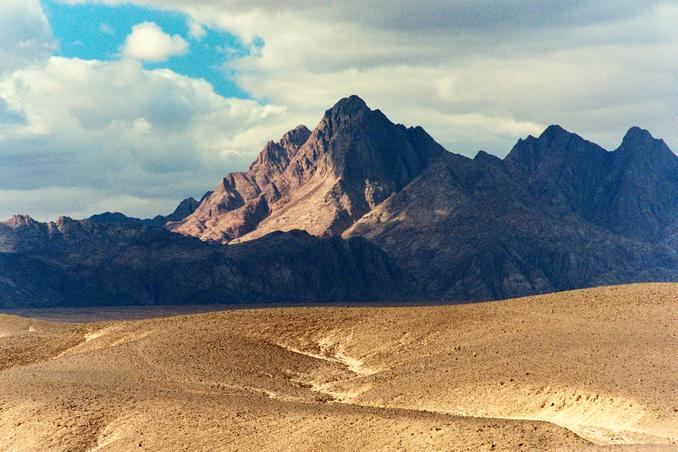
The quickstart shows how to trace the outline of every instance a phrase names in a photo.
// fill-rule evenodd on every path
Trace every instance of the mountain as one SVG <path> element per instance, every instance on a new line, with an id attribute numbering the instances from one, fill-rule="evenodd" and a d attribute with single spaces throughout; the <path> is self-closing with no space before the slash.
<path id="1" fill-rule="evenodd" d="M 537 137 L 521 138 L 504 160 L 480 151 L 474 160 L 445 151 L 422 129 L 394 125 L 378 110 L 372 111 L 361 99 L 351 95 L 328 110 L 315 130 L 295 129 L 297 140 L 284 139 L 267 145 L 248 172 L 229 174 L 206 202 L 174 230 L 206 239 L 232 243 L 252 240 L 273 230 L 302 229 L 319 236 L 364 237 L 385 251 L 420 281 L 426 297 L 460 300 L 492 299 L 599 285 L 641 281 L 678 281 L 678 159 L 663 141 L 655 139 L 648 131 L 635 127 L 626 134 L 620 147 L 612 152 L 554 124 Z"/>
<path id="2" fill-rule="evenodd" d="M 175 232 L 221 242 L 250 240 L 276 230 L 304 229 L 316 236 L 338 235 L 392 194 L 402 189 L 425 169 L 431 161 L 446 151 L 421 129 L 392 124 L 381 111 L 369 109 L 363 100 L 355 95 L 341 100 L 328 111 L 312 132 L 302 125 L 284 135 L 279 142 L 268 142 L 248 171 L 228 174 L 195 212 L 183 221 L 171 226 Z"/>
<path id="3" fill-rule="evenodd" d="M 135 223 L 152 226 L 163 227 L 169 223 L 180 221 L 192 214 L 200 205 L 204 200 L 212 194 L 211 191 L 204 194 L 200 200 L 190 197 L 182 200 L 172 213 L 166 216 L 158 215 L 151 219 L 141 219 L 127 216 L 119 212 L 108 212 L 94 215 L 88 218 L 92 222 L 100 224 L 121 223 Z"/>
<path id="4" fill-rule="evenodd" d="M 97 223 L 90 220 L 74 220 L 63 217 L 54 222 L 41 223 L 25 216 L 18 216 L 0 224 L 0 308 L 111 305 L 285 303 L 396 300 L 416 296 L 417 288 L 413 279 L 404 272 L 382 251 L 362 239 L 343 240 L 338 237 L 323 239 L 298 231 L 272 233 L 256 241 L 226 247 L 171 233 L 166 230 L 132 222 Z"/>
<path id="5" fill-rule="evenodd" d="M 546 176 L 542 185 L 530 183 L 537 178 L 533 170 L 516 172 L 509 162 L 481 154 L 473 160 L 449 154 L 432 164 L 424 174 L 362 218 L 344 234 L 345 238 L 361 236 L 378 245 L 419 279 L 428 293 L 437 298 L 457 300 L 494 299 L 592 286 L 645 281 L 678 281 L 678 248 L 667 243 L 636 239 L 635 234 L 622 235 L 586 219 L 592 210 L 587 204 L 588 192 L 576 191 L 574 183 L 564 183 L 564 176 L 553 176 L 551 186 Z M 568 174 L 566 160 L 556 167 Z M 595 153 L 590 168 L 595 163 Z"/>
<path id="6" fill-rule="evenodd" d="M 550 126 L 538 139 L 531 137 L 518 143 L 504 161 L 513 178 L 522 182 L 533 198 L 550 205 L 557 205 L 580 216 L 585 220 L 621 235 L 648 241 L 661 241 L 667 227 L 678 218 L 678 165 L 676 156 L 662 140 L 655 139 L 648 131 L 635 127 L 631 128 L 625 136 L 620 147 L 615 152 L 607 152 L 602 148 L 556 126 Z"/>
<path id="7" fill-rule="evenodd" d="M 678 281 L 678 158 L 665 143 L 639 127 L 630 128 L 617 150 L 609 151 L 554 124 L 539 136 L 520 139 L 503 160 L 481 151 L 473 159 L 448 152 L 421 128 L 394 124 L 379 110 L 371 110 L 359 96 L 349 96 L 328 109 L 313 131 L 301 125 L 266 145 L 247 171 L 227 174 L 216 188 L 197 201 L 189 197 L 173 214 L 151 220 L 130 219 L 121 214 L 103 214 L 81 222 L 63 218 L 54 223 L 40 223 L 20 215 L 0 225 L 0 298 L 5 304 L 120 303 L 136 304 L 265 301 L 395 300 L 408 299 L 486 300 L 611 284 L 657 281 Z"/>

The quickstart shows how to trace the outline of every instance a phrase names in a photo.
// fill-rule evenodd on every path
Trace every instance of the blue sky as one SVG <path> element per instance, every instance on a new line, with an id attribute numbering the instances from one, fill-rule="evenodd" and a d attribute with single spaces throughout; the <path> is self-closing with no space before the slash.
<path id="1" fill-rule="evenodd" d="M 105 61 L 119 59 L 126 39 L 134 25 L 146 22 L 152 22 L 158 25 L 166 34 L 182 36 L 190 45 L 190 51 L 184 55 L 172 56 L 168 60 L 156 63 L 145 62 L 144 66 L 150 69 L 165 68 L 186 76 L 205 79 L 211 83 L 217 93 L 225 97 L 248 98 L 248 94 L 237 86 L 232 77 L 233 73 L 226 68 L 225 62 L 250 54 L 250 48 L 237 37 L 232 34 L 203 26 L 206 35 L 197 40 L 189 35 L 189 17 L 181 13 L 127 4 L 116 5 L 96 4 L 65 4 L 50 0 L 40 0 L 58 45 L 55 55 L 71 58 L 92 59 Z M 255 41 L 260 46 L 264 44 L 260 41 Z"/>

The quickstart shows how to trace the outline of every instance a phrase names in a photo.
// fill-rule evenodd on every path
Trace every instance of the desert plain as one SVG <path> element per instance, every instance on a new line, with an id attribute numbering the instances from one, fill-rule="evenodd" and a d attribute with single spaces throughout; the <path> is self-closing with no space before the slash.
<path id="1" fill-rule="evenodd" d="M 60 323 L 0 314 L 0 450 L 368 450 L 582 450 L 587 449 L 678 450 L 678 283 L 602 287 L 495 302 L 440 306 L 394 307 L 338 307 L 242 309 L 140 320 L 81 323 Z"/>

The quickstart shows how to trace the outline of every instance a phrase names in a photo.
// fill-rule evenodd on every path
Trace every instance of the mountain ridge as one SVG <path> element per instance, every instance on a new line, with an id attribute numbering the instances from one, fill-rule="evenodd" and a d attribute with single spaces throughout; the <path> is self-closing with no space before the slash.
<path id="1" fill-rule="evenodd" d="M 41 223 L 21 216 L 16 220 L 0 223 L 0 308 L 133 305 L 280 303 L 292 303 L 397 300 L 414 298 L 418 292 L 416 282 L 381 250 L 363 239 L 343 240 L 337 237 L 324 239 L 312 236 L 304 231 L 276 232 L 254 241 L 238 245 L 223 246 L 184 236 L 141 222 L 99 223 L 62 217 L 55 222 Z"/>
<path id="2" fill-rule="evenodd" d="M 275 230 L 305 229 L 315 235 L 337 235 L 393 192 L 400 189 L 422 170 L 434 156 L 445 151 L 420 128 L 406 128 L 392 123 L 379 110 L 371 110 L 359 96 L 351 96 L 341 100 L 326 112 L 316 128 L 309 134 L 304 134 L 306 140 L 291 147 L 285 143 L 285 136 L 277 143 L 269 142 L 246 172 L 230 173 L 196 212 L 180 224 L 171 226 L 173 231 L 221 242 L 254 238 Z M 261 178 L 261 173 L 269 174 L 266 156 L 270 154 L 272 147 L 286 149 L 289 159 L 283 161 L 284 166 L 275 161 L 276 171 L 273 177 Z M 316 208 L 306 209 L 305 204 L 324 204 L 321 216 Z"/>
<path id="3" fill-rule="evenodd" d="M 304 294 L 306 266 L 313 266 L 313 259 L 298 258 L 318 246 L 324 252 L 317 256 L 334 273 L 362 280 L 358 292 L 347 290 L 349 282 L 328 274 L 329 286 L 322 287 L 323 293 L 337 294 L 343 300 L 369 295 L 381 300 L 408 298 L 458 300 L 496 299 L 601 285 L 657 281 L 678 281 L 678 158 L 664 142 L 640 127 L 631 127 L 616 150 L 609 151 L 555 124 L 536 137 L 521 138 L 503 160 L 480 150 L 473 159 L 447 151 L 421 128 L 392 123 L 380 110 L 372 110 L 359 96 L 349 96 L 327 110 L 313 131 L 302 125 L 267 143 L 246 171 L 230 173 L 198 202 L 191 198 L 184 200 L 173 214 L 149 220 L 130 219 L 120 214 L 104 214 L 80 221 L 63 218 L 45 225 L 23 216 L 0 224 L 0 252 L 43 259 L 57 252 L 53 265 L 76 265 L 75 255 L 91 263 L 83 253 L 92 240 L 101 262 L 120 255 L 131 237 L 149 237 L 154 250 L 170 263 L 169 251 L 156 243 L 156 239 L 177 251 L 177 263 L 183 265 L 197 237 L 217 256 L 234 256 L 243 248 L 272 260 L 271 267 L 258 263 L 256 268 L 290 275 L 297 288 L 284 278 L 262 291 L 260 275 L 240 273 L 242 267 L 218 264 L 216 271 L 239 275 L 236 290 L 254 290 L 276 299 L 284 289 Z M 204 279 L 191 270 L 180 287 L 203 284 Z M 366 278 L 351 270 L 361 261 Z M 193 264 L 210 274 L 215 271 L 193 259 Z M 365 245 L 348 245 L 351 240 L 363 240 Z M 259 289 L 247 289 L 249 277 Z M 177 234 L 154 231 L 162 226 Z M 300 240 L 297 230 L 303 230 L 308 237 Z"/>
<path id="4" fill-rule="evenodd" d="M 256 239 L 260 235 L 276 229 L 304 229 L 321 236 L 365 237 L 393 256 L 401 266 L 420 278 L 428 296 L 456 299 L 484 299 L 517 296 L 618 282 L 675 280 L 678 276 L 678 250 L 672 245 L 670 233 L 678 222 L 678 159 L 663 142 L 639 127 L 630 127 L 618 149 L 610 151 L 553 123 L 537 137 L 530 136 L 519 141 L 503 160 L 481 151 L 472 159 L 447 151 L 418 127 L 405 129 L 429 138 L 438 152 L 432 152 L 424 167 L 404 183 L 394 185 L 381 196 L 356 211 L 363 214 L 345 217 L 338 227 L 322 229 L 301 216 L 276 223 L 270 213 L 250 232 L 221 241 L 234 243 Z M 359 125 L 362 133 L 373 133 L 363 140 L 369 142 L 383 130 L 374 130 L 362 122 L 365 115 L 372 114 L 391 124 L 380 110 L 371 110 L 362 99 L 353 96 L 343 99 L 327 112 L 312 135 L 339 133 Z M 338 142 L 343 147 L 322 174 L 343 174 L 346 156 L 352 155 L 354 141 Z M 299 180 L 297 203 L 314 212 L 322 212 L 326 204 L 304 192 L 304 180 Z M 369 158 L 356 154 L 361 166 L 369 166 Z M 395 162 L 400 155 L 396 144 Z"/>

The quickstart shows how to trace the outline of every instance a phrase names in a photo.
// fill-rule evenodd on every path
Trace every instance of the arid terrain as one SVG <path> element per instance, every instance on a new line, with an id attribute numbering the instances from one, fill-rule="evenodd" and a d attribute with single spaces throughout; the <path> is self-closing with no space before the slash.
<path id="1" fill-rule="evenodd" d="M 629 446 L 671 450 L 678 447 L 678 284 L 645 284 L 598 288 L 489 303 L 430 307 L 245 309 L 143 320 L 71 324 L 56 323 L 11 316 L 0 316 L 0 450 L 122 450 L 139 449 L 312 450 L 365 449 L 542 450 Z"/>

